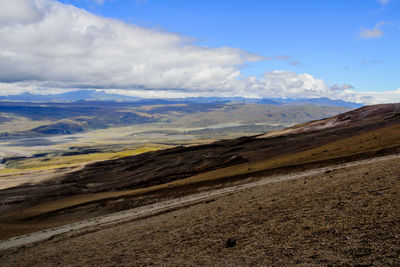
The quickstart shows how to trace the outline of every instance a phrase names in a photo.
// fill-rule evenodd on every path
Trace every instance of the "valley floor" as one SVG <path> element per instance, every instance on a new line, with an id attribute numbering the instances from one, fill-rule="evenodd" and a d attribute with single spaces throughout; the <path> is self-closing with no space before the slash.
<path id="1" fill-rule="evenodd" d="M 108 225 L 93 226 L 58 235 L 36 243 L 0 251 L 0 266 L 41 266 L 70 265 L 74 266 L 117 265 L 133 266 L 144 265 L 201 265 L 205 266 L 224 265 L 340 265 L 400 265 L 400 157 L 392 156 L 379 159 L 372 159 L 358 163 L 332 167 L 314 172 L 303 173 L 288 179 L 278 179 L 274 182 L 266 183 L 251 187 L 244 185 L 223 194 L 211 194 L 195 203 L 182 203 L 171 210 L 163 210 L 153 215 L 122 222 L 118 220 Z M 235 238 L 236 246 L 229 248 L 225 246 L 228 238 Z"/>

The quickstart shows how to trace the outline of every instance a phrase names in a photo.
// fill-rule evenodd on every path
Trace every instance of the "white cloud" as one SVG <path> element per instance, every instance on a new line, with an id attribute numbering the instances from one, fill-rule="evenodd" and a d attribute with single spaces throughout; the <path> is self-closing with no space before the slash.
<path id="1" fill-rule="evenodd" d="M 31 1 L 21 0 L 2 0 L 0 4 L 0 26 L 4 26 L 6 24 L 23 24 L 34 23 L 41 19 L 44 13 Z"/>
<path id="2" fill-rule="evenodd" d="M 317 97 L 328 94 L 328 87 L 322 79 L 315 79 L 312 75 L 305 73 L 301 74 L 297 74 L 293 72 L 281 71 L 274 71 L 265 73 L 264 78 L 259 81 L 262 85 L 263 94 L 270 95 L 277 97 L 301 97 L 305 96 L 310 97 Z"/>
<path id="3" fill-rule="evenodd" d="M 362 38 L 368 39 L 375 38 L 379 38 L 383 36 L 384 34 L 382 29 L 381 28 L 382 26 L 389 25 L 393 25 L 393 23 L 389 22 L 382 21 L 378 23 L 374 25 L 375 26 L 371 29 L 367 29 L 362 27 L 360 29 L 360 33 L 359 33 Z"/>
<path id="4" fill-rule="evenodd" d="M 191 43 L 190 39 L 171 33 L 126 24 L 115 20 L 102 18 L 91 14 L 83 10 L 56 2 L 41 0 L 31 1 L 25 0 L 20 2 L 21 6 L 30 5 L 41 12 L 42 19 L 33 21 L 29 24 L 21 26 L 18 20 L 13 20 L 14 24 L 3 25 L 0 29 L 0 80 L 6 82 L 34 80 L 39 81 L 51 81 L 59 83 L 66 87 L 73 86 L 152 88 L 166 89 L 183 88 L 198 90 L 213 88 L 221 88 L 228 89 L 225 85 L 239 76 L 239 67 L 249 61 L 261 60 L 262 57 L 248 53 L 242 50 L 228 47 L 212 48 L 197 46 Z M 7 2 L 12 0 L 2 0 Z"/>
<path id="5" fill-rule="evenodd" d="M 266 97 L 301 98 L 306 97 L 310 98 L 327 97 L 333 99 L 341 99 L 347 101 L 369 104 L 387 103 L 400 102 L 400 87 L 398 90 L 378 92 L 356 92 L 351 84 L 345 84 L 341 85 L 335 84 L 331 86 L 327 85 L 322 79 L 319 79 L 307 73 L 297 74 L 293 72 L 281 71 L 273 71 L 265 73 L 264 77 L 256 81 L 254 77 L 252 82 L 248 83 L 244 88 L 252 88 L 252 97 Z"/>
<path id="6" fill-rule="evenodd" d="M 377 28 L 369 29 L 361 28 L 360 32 L 360 36 L 363 38 L 379 38 L 383 36 L 383 31 L 381 29 Z"/>
<path id="7" fill-rule="evenodd" d="M 323 80 L 306 73 L 299 74 L 283 71 L 269 71 L 262 77 L 244 76 L 241 71 L 242 66 L 252 61 L 265 60 L 291 60 L 290 56 L 280 55 L 272 57 L 263 57 L 240 49 L 228 47 L 213 48 L 196 45 L 191 38 L 168 32 L 131 25 L 116 20 L 103 18 L 72 6 L 49 0 L 0 0 L 0 95 L 24 92 L 55 92 L 77 88 L 85 88 L 117 90 L 144 97 L 223 96 L 268 97 L 327 97 L 361 102 L 366 96 L 355 93 L 351 88 L 331 88 Z"/>
<path id="8" fill-rule="evenodd" d="M 400 102 L 400 88 L 396 89 L 398 90 L 393 90 L 378 92 L 374 91 L 370 92 L 360 92 L 359 95 L 364 99 L 363 102 L 367 104 L 389 103 L 395 103 Z"/>

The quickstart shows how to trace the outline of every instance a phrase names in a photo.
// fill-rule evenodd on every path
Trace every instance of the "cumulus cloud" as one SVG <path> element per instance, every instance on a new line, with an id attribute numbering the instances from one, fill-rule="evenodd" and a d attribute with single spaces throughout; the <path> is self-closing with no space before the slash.
<path id="1" fill-rule="evenodd" d="M 98 17 L 83 10 L 56 2 L 43 0 L 20 0 L 19 5 L 25 7 L 29 5 L 41 12 L 25 26 L 19 25 L 27 21 L 13 20 L 13 24 L 3 25 L 0 30 L 0 82 L 14 82 L 30 80 L 59 82 L 65 86 L 92 86 L 134 88 L 161 88 L 165 89 L 180 88 L 194 89 L 198 90 L 212 88 L 225 88 L 228 83 L 239 76 L 239 67 L 249 61 L 261 60 L 261 57 L 242 50 L 228 47 L 216 48 L 203 47 L 192 44 L 190 39 L 171 33 L 126 24 L 115 20 Z M 2 0 L 8 3 L 16 0 Z M 35 18 L 42 16 L 40 20 Z"/>
<path id="2" fill-rule="evenodd" d="M 312 75 L 306 73 L 302 74 L 297 74 L 293 72 L 281 71 L 273 71 L 265 73 L 264 78 L 259 81 L 263 86 L 264 94 L 272 94 L 273 96 L 286 97 L 300 97 L 305 95 L 311 97 L 317 97 L 326 94 L 328 88 L 323 80 L 314 78 Z"/>
<path id="3" fill-rule="evenodd" d="M 293 72 L 281 71 L 272 71 L 264 74 L 263 78 L 259 79 L 258 81 L 247 84 L 247 88 L 252 87 L 253 97 L 271 97 L 294 98 L 299 98 L 306 97 L 310 98 L 327 97 L 333 99 L 341 99 L 347 101 L 369 104 L 400 102 L 400 89 L 391 91 L 377 92 L 356 92 L 353 86 L 349 84 L 340 85 L 336 84 L 330 86 L 324 81 L 306 73 L 298 74 Z"/>
<path id="4" fill-rule="evenodd" d="M 81 9 L 50 0 L 0 0 L 0 95 L 24 92 L 56 92 L 66 90 L 88 88 L 122 92 L 144 97 L 224 96 L 269 97 L 326 97 L 363 102 L 364 97 L 356 93 L 350 87 L 342 86 L 341 90 L 329 86 L 321 79 L 316 78 L 307 73 L 296 73 L 284 71 L 267 71 L 262 77 L 244 76 L 240 69 L 250 62 L 262 60 L 291 60 L 290 56 L 282 55 L 267 57 L 254 54 L 237 48 L 225 47 L 214 48 L 196 45 L 192 38 L 160 30 L 141 27 L 97 16 Z"/>
<path id="5" fill-rule="evenodd" d="M 308 73 L 300 73 L 300 74 L 293 72 L 278 70 L 266 72 L 261 78 L 251 77 L 241 80 L 236 84 L 237 92 L 242 90 L 241 95 L 245 95 L 253 97 L 280 98 L 301 98 L 306 97 L 310 98 L 327 97 L 334 99 L 342 99 L 361 102 L 362 101 L 352 89 L 348 87 L 340 91 L 333 89 L 321 79 L 316 78 Z"/>
<path id="6" fill-rule="evenodd" d="M 23 24 L 34 23 L 40 20 L 43 16 L 43 12 L 37 7 L 35 3 L 31 1 L 21 0 L 3 0 L 0 4 L 0 26 L 3 26 L 7 24 Z"/>

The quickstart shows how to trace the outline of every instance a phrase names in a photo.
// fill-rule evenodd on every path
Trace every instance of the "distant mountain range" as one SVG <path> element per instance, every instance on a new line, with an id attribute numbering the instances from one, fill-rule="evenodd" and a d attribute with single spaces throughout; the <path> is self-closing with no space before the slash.
<path id="1" fill-rule="evenodd" d="M 107 92 L 92 90 L 78 90 L 76 91 L 50 95 L 47 95 L 24 93 L 16 95 L 0 96 L 0 101 L 38 102 L 65 102 L 88 101 L 107 101 L 130 102 L 146 102 L 153 105 L 156 102 L 160 102 L 160 99 L 144 99 L 117 94 L 105 93 Z M 228 103 L 264 104 L 279 105 L 305 105 L 328 106 L 335 106 L 351 108 L 358 108 L 364 105 L 363 104 L 338 100 L 334 100 L 327 98 L 266 98 L 258 99 L 254 98 L 232 97 L 190 97 L 186 98 L 165 99 L 161 100 L 163 104 L 176 102 L 203 103 L 213 103 L 217 102 Z"/>
<path id="2" fill-rule="evenodd" d="M 0 96 L 0 100 L 5 101 L 16 101 L 39 102 L 46 102 L 50 101 L 59 102 L 73 102 L 83 100 L 113 101 L 134 101 L 139 100 L 139 98 L 126 96 L 123 95 L 106 93 L 102 91 L 90 90 L 78 90 L 64 93 L 48 95 L 25 93 L 16 95 Z"/>

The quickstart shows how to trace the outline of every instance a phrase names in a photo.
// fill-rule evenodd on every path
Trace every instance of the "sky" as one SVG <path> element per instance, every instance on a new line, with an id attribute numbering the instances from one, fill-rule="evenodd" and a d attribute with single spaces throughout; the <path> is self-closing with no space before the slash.
<path id="1" fill-rule="evenodd" d="M 161 0 L 0 0 L 0 96 L 25 92 L 50 94 L 79 89 L 98 89 L 110 92 L 142 97 L 237 96 L 263 98 L 288 98 L 321 97 L 371 104 L 400 101 L 400 0 L 341 0 L 331 1 L 309 0 L 204 0 L 198 1 Z"/>

